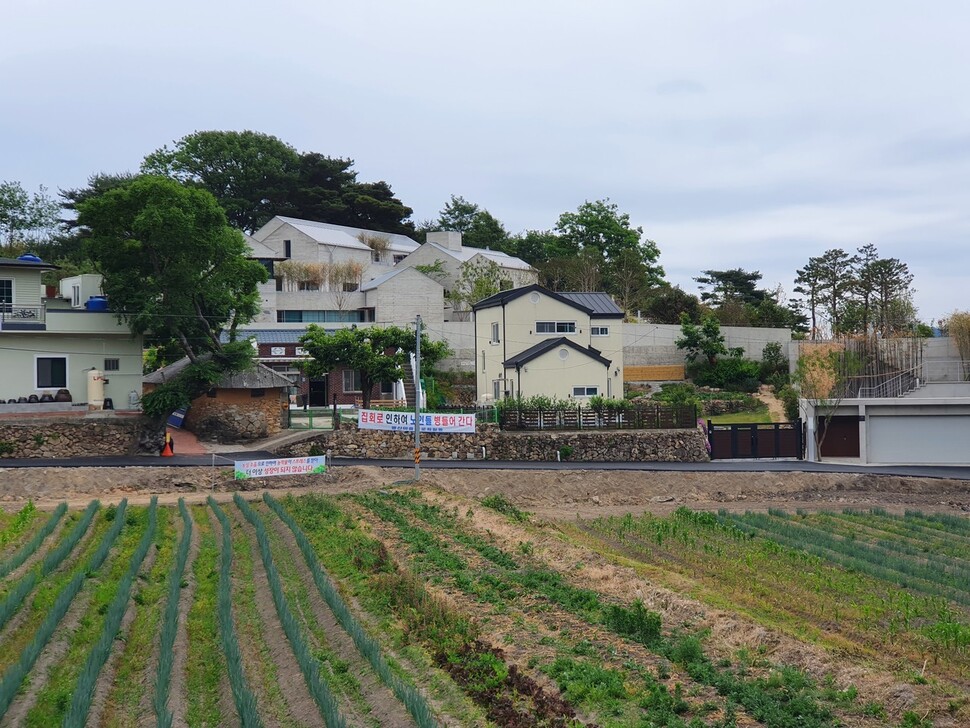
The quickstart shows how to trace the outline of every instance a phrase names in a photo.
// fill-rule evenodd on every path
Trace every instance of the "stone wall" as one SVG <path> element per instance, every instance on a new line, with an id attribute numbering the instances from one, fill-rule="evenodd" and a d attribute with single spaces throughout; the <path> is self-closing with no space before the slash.
<path id="1" fill-rule="evenodd" d="M 288 396 L 280 389 L 265 389 L 264 397 L 252 397 L 250 390 L 217 389 L 214 397 L 202 396 L 194 400 L 186 415 L 185 427 L 201 439 L 232 443 L 241 441 L 265 438 L 281 431 L 283 418 L 288 407 Z"/>
<path id="2" fill-rule="evenodd" d="M 658 462 L 699 462 L 708 460 L 705 436 L 700 430 L 619 430 L 560 432 L 503 432 L 493 424 L 479 425 L 476 434 L 436 434 L 422 433 L 421 442 L 422 457 L 429 459 L 481 459 L 483 446 L 487 460 L 508 460 L 553 461 L 560 452 L 566 460 L 581 462 L 653 461 Z M 281 456 L 306 456 L 314 446 L 337 457 L 382 458 L 411 458 L 413 454 L 413 437 L 412 433 L 369 430 L 358 430 L 355 423 L 347 423 L 340 430 L 324 432 L 314 438 L 285 446 L 276 452 Z"/>
<path id="3" fill-rule="evenodd" d="M 125 455 L 135 451 L 142 426 L 142 418 L 127 416 L 117 417 L 100 415 L 91 417 L 59 418 L 0 419 L 0 458 L 56 458 Z"/>

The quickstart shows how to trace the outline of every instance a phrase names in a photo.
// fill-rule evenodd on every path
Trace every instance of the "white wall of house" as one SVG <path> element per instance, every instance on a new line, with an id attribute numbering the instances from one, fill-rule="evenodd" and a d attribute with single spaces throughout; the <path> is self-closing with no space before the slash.
<path id="1" fill-rule="evenodd" d="M 41 305 L 42 290 L 41 279 L 41 271 L 32 269 L 11 267 L 7 268 L 0 268 L 0 280 L 7 280 L 12 281 L 13 299 L 16 305 L 27 308 L 35 308 Z"/>
<path id="2" fill-rule="evenodd" d="M 572 399 L 579 403 L 587 402 L 590 396 L 618 396 L 622 394 L 622 377 L 616 373 L 613 366 L 607 367 L 601 362 L 569 347 L 563 346 L 554 348 L 523 365 L 518 371 L 511 369 L 503 372 L 507 381 L 499 385 L 501 397 L 507 389 L 512 396 L 530 397 L 540 395 L 566 400 Z M 484 382 L 479 379 L 479 394 L 495 395 L 495 386 L 492 379 Z"/>
<path id="3" fill-rule="evenodd" d="M 406 269 L 390 278 L 377 287 L 365 292 L 366 306 L 375 308 L 375 326 L 403 326 L 414 323 L 416 315 L 420 314 L 431 339 L 441 340 L 444 308 L 444 290 L 441 284 L 414 269 Z"/>
<path id="4" fill-rule="evenodd" d="M 129 393 L 134 390 L 140 396 L 142 389 L 142 339 L 128 336 L 69 335 L 46 332 L 3 332 L 0 336 L 3 375 L 0 379 L 0 399 L 8 400 L 33 394 L 54 393 L 64 385 L 69 389 L 75 402 L 87 402 L 87 371 L 93 368 L 103 370 L 108 381 L 104 396 L 112 398 L 115 410 L 129 410 Z M 64 360 L 65 381 L 38 381 L 38 370 L 48 366 L 39 360 Z M 81 313 L 72 318 L 78 319 L 86 318 L 88 314 Z M 61 364 L 52 367 L 59 374 Z M 59 386 L 39 386 L 46 383 Z M 117 369 L 105 369 L 116 365 Z"/>

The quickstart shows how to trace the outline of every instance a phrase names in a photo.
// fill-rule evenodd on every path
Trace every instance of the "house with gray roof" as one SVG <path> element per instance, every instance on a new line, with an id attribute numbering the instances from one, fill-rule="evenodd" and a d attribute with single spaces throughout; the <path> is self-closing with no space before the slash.
<path id="1" fill-rule="evenodd" d="M 606 293 L 568 293 L 555 292 L 534 284 L 500 292 L 473 304 L 477 386 L 480 401 L 491 401 L 508 397 L 529 397 L 538 395 L 583 402 L 594 396 L 621 397 L 623 393 L 623 312 Z"/>

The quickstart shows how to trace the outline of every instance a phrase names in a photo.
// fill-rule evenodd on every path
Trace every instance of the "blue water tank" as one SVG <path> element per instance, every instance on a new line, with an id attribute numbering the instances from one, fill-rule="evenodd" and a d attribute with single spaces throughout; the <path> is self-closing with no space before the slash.
<path id="1" fill-rule="evenodd" d="M 43 262 L 41 258 L 34 254 L 30 253 L 26 253 L 18 256 L 17 260 L 28 262 L 32 262 L 39 263 Z"/>
<path id="2" fill-rule="evenodd" d="M 108 302 L 106 296 L 91 296 L 85 304 L 85 308 L 90 311 L 108 311 Z"/>

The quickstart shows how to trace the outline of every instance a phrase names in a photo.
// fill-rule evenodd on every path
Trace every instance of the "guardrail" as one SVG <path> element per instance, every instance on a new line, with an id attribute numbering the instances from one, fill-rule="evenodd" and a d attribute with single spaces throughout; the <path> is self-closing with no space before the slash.
<path id="1" fill-rule="evenodd" d="M 501 430 L 564 430 L 607 429 L 694 429 L 697 425 L 697 410 L 691 405 L 674 405 L 652 404 L 623 410 L 608 410 L 598 411 L 581 406 L 555 409 L 534 409 L 516 408 L 500 409 L 498 419 Z"/>
<path id="2" fill-rule="evenodd" d="M 43 305 L 37 306 L 13 304 L 5 303 L 0 305 L 0 324 L 7 323 L 45 323 L 45 308 Z"/>

